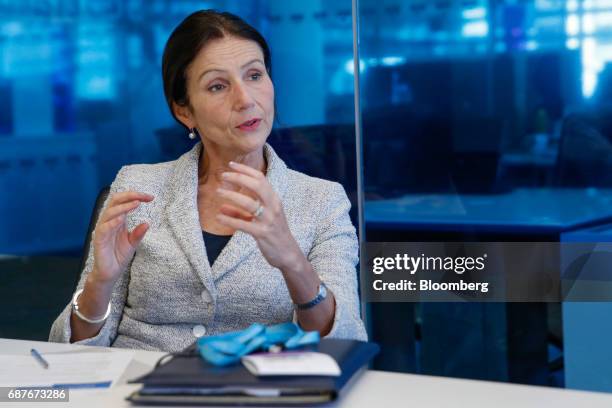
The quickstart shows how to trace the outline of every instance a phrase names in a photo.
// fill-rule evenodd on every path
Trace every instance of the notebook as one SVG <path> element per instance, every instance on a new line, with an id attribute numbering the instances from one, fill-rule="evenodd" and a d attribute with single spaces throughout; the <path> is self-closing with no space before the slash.
<path id="1" fill-rule="evenodd" d="M 179 356 L 174 357 L 151 372 L 130 382 L 143 384 L 142 388 L 126 398 L 134 404 L 145 405 L 277 405 L 292 405 L 296 406 L 328 403 L 336 399 L 347 382 L 379 352 L 377 344 L 352 340 L 330 339 L 322 339 L 318 345 L 304 348 L 305 351 L 315 351 L 329 355 L 336 361 L 341 371 L 340 376 L 293 376 L 254 376 L 240 363 L 225 367 L 213 366 L 202 359 L 192 346 Z"/>

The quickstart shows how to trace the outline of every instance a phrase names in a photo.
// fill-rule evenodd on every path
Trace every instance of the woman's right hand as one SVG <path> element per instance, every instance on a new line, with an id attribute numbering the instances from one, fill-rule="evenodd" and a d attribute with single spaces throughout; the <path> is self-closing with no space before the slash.
<path id="1" fill-rule="evenodd" d="M 94 237 L 94 266 L 90 276 L 99 284 L 112 286 L 126 269 L 135 252 L 136 248 L 143 238 L 149 227 L 148 223 L 142 223 L 129 232 L 126 225 L 126 214 L 138 207 L 141 202 L 150 202 L 155 198 L 148 194 L 131 191 L 127 191 L 114 194 L 110 197 L 108 205 L 102 213 L 96 226 Z"/>

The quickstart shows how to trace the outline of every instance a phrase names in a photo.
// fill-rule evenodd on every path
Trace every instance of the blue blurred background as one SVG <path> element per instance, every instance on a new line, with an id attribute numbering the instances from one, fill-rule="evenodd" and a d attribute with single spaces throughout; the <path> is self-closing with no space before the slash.
<path id="1" fill-rule="evenodd" d="M 364 241 L 608 241 L 612 223 L 612 1 L 376 0 L 361 0 L 353 11 L 351 0 L 282 1 L 70 0 L 28 2 L 0 1 L 0 267 L 1 279 L 0 337 L 46 339 L 50 323 L 71 296 L 94 199 L 124 164 L 173 160 L 191 147 L 185 131 L 172 120 L 163 97 L 160 67 L 163 48 L 170 31 L 188 14 L 199 9 L 213 8 L 235 12 L 259 29 L 271 45 L 278 111 L 276 127 L 270 140 L 290 166 L 309 174 L 342 182 L 353 203 L 352 217 L 357 224 L 357 170 L 363 172 Z M 572 304 L 385 304 L 366 305 L 370 336 L 383 346 L 374 368 L 408 372 L 612 391 L 611 369 L 588 370 L 590 365 L 612 360 L 606 346 L 592 343 L 592 338 L 611 339 L 612 327 L 601 319 L 585 323 L 581 316 L 610 316 L 607 304 L 592 304 L 585 311 Z M 359 65 L 359 113 L 363 167 L 356 167 L 354 66 Z M 359 24 L 359 55 L 353 54 L 353 12 Z"/>

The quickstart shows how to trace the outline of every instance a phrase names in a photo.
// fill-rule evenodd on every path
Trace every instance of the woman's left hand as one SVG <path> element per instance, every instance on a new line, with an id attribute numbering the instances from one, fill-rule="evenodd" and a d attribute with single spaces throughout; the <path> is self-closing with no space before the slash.
<path id="1" fill-rule="evenodd" d="M 260 171 L 243 164 L 231 162 L 230 166 L 233 171 L 223 173 L 222 177 L 224 181 L 243 188 L 252 193 L 255 198 L 242 192 L 221 188 L 217 190 L 218 194 L 232 203 L 221 205 L 220 212 L 217 216 L 218 221 L 227 226 L 247 233 L 254 237 L 262 254 L 270 265 L 284 271 L 295 265 L 298 260 L 304 257 L 288 226 L 280 199 L 264 175 Z M 258 217 L 253 216 L 261 204 L 263 211 Z"/>

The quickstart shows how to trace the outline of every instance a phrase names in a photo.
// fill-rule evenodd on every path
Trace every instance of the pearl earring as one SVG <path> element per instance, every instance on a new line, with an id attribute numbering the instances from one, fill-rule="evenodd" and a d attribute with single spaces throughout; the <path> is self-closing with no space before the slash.
<path id="1" fill-rule="evenodd" d="M 196 128 L 192 128 L 191 130 L 190 128 L 190 134 L 189 132 L 188 137 L 192 140 L 196 138 L 195 129 Z"/>

